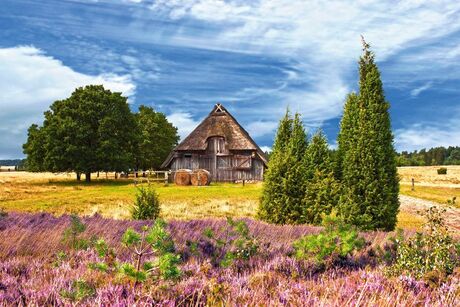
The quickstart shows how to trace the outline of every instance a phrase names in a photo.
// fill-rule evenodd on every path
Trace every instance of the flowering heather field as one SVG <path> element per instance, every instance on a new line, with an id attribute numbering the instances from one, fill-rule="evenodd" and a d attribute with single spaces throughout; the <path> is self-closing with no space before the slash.
<path id="1" fill-rule="evenodd" d="M 59 260 L 55 254 L 66 249 L 62 242 L 62 233 L 70 224 L 69 216 L 54 217 L 48 214 L 27 214 L 11 213 L 0 222 L 0 305 L 106 305 L 130 306 L 134 304 L 170 306 L 179 305 L 247 305 L 264 306 L 287 305 L 310 306 L 314 305 L 329 306 L 357 305 L 368 306 L 452 306 L 460 304 L 460 279 L 455 273 L 442 287 L 433 288 L 407 277 L 387 278 L 382 271 L 384 267 L 372 251 L 378 246 L 384 246 L 390 234 L 379 232 L 362 234 L 369 243 L 367 248 L 337 266 L 324 270 L 316 264 L 306 261 L 299 261 L 292 257 L 292 242 L 303 235 L 318 232 L 318 228 L 306 226 L 275 226 L 252 220 L 246 220 L 252 235 L 256 237 L 260 246 L 260 252 L 249 260 L 236 262 L 227 269 L 212 265 L 205 246 L 197 253 L 191 253 L 186 241 L 199 241 L 205 228 L 209 227 L 217 231 L 227 224 L 225 220 L 214 219 L 170 222 L 168 226 L 182 260 L 180 266 L 182 277 L 176 281 L 147 281 L 137 287 L 121 278 L 87 268 L 89 264 L 97 261 L 98 256 L 94 250 L 66 251 L 68 256 Z M 121 236 L 128 227 L 139 229 L 148 222 L 111 220 L 96 216 L 82 219 L 87 226 L 86 234 L 104 238 L 115 249 L 120 260 L 128 260 L 129 254 L 120 244 Z M 85 285 L 90 285 L 86 296 L 80 299 L 71 299 L 62 293 L 71 291 L 77 281 L 85 281 Z"/>

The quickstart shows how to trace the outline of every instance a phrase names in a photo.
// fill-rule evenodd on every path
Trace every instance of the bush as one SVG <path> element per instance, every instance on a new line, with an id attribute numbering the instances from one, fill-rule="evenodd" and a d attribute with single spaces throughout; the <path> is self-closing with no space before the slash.
<path id="1" fill-rule="evenodd" d="M 8 213 L 3 209 L 5 208 L 0 208 L 0 220 L 8 216 Z"/>
<path id="2" fill-rule="evenodd" d="M 429 280 L 440 279 L 437 277 L 447 276 L 451 274 L 459 263 L 459 253 L 451 235 L 445 224 L 443 216 L 444 210 L 440 210 L 435 207 L 432 207 L 424 212 L 427 221 L 422 232 L 418 232 L 415 236 L 406 241 L 403 239 L 399 241 L 395 264 L 389 268 L 388 273 L 391 275 L 407 275 L 417 279 L 424 279 Z"/>
<path id="3" fill-rule="evenodd" d="M 120 266 L 120 272 L 135 281 L 135 285 L 146 280 L 149 276 L 164 279 L 175 279 L 179 277 L 181 273 L 177 265 L 179 262 L 180 257 L 174 253 L 174 244 L 170 235 L 165 229 L 166 223 L 161 220 L 157 220 L 153 226 L 149 228 L 146 226 L 143 227 L 141 233 L 139 233 L 131 228 L 127 229 L 122 238 L 122 243 L 132 254 L 133 263 L 122 263 Z M 152 262 L 148 257 L 155 254 L 156 258 Z"/>
<path id="4" fill-rule="evenodd" d="M 69 290 L 61 290 L 60 292 L 61 296 L 68 299 L 73 302 L 77 302 L 83 300 L 96 294 L 96 289 L 93 285 L 89 283 L 84 280 L 79 279 L 72 282 L 71 286 Z"/>
<path id="5" fill-rule="evenodd" d="M 160 214 L 160 203 L 158 195 L 153 188 L 154 187 L 149 186 L 146 188 L 142 186 L 138 188 L 138 192 L 136 196 L 136 200 L 132 210 L 132 218 L 138 220 L 147 220 L 149 219 L 154 220 L 158 218 Z"/>
<path id="6" fill-rule="evenodd" d="M 455 206 L 456 204 L 456 197 L 455 196 L 451 198 L 453 199 L 448 199 L 447 202 L 448 206 L 449 205 Z"/>
<path id="7" fill-rule="evenodd" d="M 71 223 L 69 227 L 64 230 L 63 235 L 62 241 L 68 248 L 79 249 L 86 249 L 89 245 L 89 241 L 81 237 L 81 234 L 86 230 L 86 226 L 77 215 L 73 214 L 69 216 Z"/>
<path id="8" fill-rule="evenodd" d="M 248 260 L 258 252 L 258 241 L 249 233 L 249 229 L 247 225 L 244 221 L 234 221 L 230 216 L 227 220 L 227 227 L 220 231 L 225 234 L 223 238 L 218 238 L 215 234 L 213 230 L 209 228 L 205 229 L 203 234 L 207 242 L 205 249 L 210 252 L 212 262 L 215 266 L 228 267 L 236 260 Z M 192 254 L 196 254 L 197 244 L 193 242 L 189 243 L 190 249 Z"/>
<path id="9" fill-rule="evenodd" d="M 447 168 L 443 167 L 439 168 L 437 170 L 438 175 L 446 175 L 447 173 Z"/>
<path id="10" fill-rule="evenodd" d="M 353 251 L 362 249 L 365 244 L 365 240 L 359 237 L 357 229 L 352 226 L 345 224 L 343 220 L 333 214 L 323 218 L 323 223 L 324 228 L 319 234 L 311 235 L 307 235 L 294 242 L 293 246 L 295 251 L 295 255 L 297 259 L 309 259 L 313 257 L 319 264 L 333 264 L 338 260 L 346 259 Z"/>

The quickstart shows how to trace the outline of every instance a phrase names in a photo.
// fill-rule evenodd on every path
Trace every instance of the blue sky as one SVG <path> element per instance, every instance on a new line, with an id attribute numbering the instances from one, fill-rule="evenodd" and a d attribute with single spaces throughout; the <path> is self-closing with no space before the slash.
<path id="1" fill-rule="evenodd" d="M 320 1 L 286 0 L 245 1 L 201 0 L 40 0 L 1 0 L 0 16 L 0 159 L 23 157 L 21 145 L 26 141 L 26 130 L 33 123 L 41 123 L 44 112 L 53 101 L 69 96 L 75 87 L 90 84 L 100 84 L 128 95 L 133 111 L 141 104 L 150 105 L 166 114 L 184 136 L 193 129 L 218 101 L 224 104 L 264 149 L 271 146 L 278 121 L 287 107 L 302 114 L 306 126 L 312 131 L 321 126 L 329 138 L 330 144 L 334 145 L 346 93 L 357 89 L 357 62 L 361 52 L 360 34 L 364 35 L 374 50 L 382 75 L 386 96 L 390 102 L 396 149 L 409 150 L 435 146 L 460 145 L 460 1 Z"/>

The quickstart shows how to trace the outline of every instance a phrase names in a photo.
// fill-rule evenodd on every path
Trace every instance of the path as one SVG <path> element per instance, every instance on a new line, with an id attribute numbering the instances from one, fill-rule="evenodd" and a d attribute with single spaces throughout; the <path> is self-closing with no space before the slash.
<path id="1" fill-rule="evenodd" d="M 401 195 L 399 196 L 401 205 L 400 207 L 401 211 L 404 211 L 413 214 L 418 215 L 417 211 L 423 211 L 433 206 L 440 208 L 446 209 L 445 216 L 446 224 L 453 229 L 460 232 L 460 209 L 453 207 L 448 207 L 447 205 L 409 196 L 399 194 Z"/>

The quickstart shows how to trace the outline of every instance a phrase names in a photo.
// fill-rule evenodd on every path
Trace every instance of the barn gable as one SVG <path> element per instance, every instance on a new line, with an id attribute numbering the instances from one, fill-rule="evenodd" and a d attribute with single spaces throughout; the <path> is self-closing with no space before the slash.
<path id="1" fill-rule="evenodd" d="M 216 104 L 211 112 L 170 154 L 163 164 L 162 168 L 171 168 L 172 171 L 182 168 L 194 169 L 203 168 L 211 172 L 214 181 L 255 180 L 263 180 L 263 171 L 267 165 L 267 158 L 263 152 L 246 131 L 226 109 L 220 104 Z"/>

